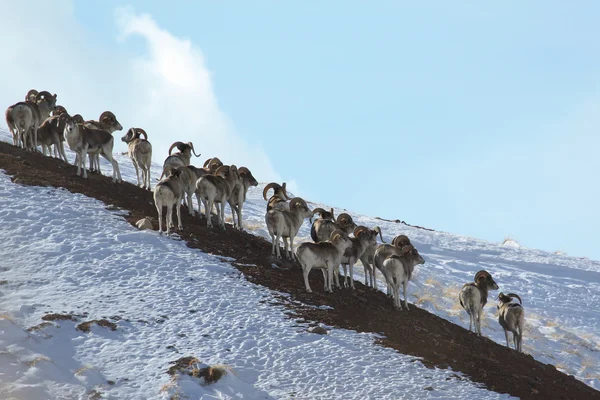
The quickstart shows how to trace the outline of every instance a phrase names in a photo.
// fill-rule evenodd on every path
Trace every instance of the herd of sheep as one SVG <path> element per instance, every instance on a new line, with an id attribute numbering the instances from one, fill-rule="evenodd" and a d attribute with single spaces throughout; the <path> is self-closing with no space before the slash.
<path id="1" fill-rule="evenodd" d="M 384 243 L 380 227 L 371 228 L 356 225 L 349 214 L 343 213 L 335 217 L 333 208 L 329 212 L 322 208 L 310 209 L 306 201 L 299 197 L 289 198 L 285 185 L 272 182 L 263 189 L 263 197 L 267 202 L 265 221 L 272 243 L 272 255 L 282 259 L 279 240 L 283 240 L 284 254 L 288 259 L 298 261 L 302 267 L 306 292 L 312 292 L 308 278 L 311 269 L 321 269 L 324 279 L 324 291 L 332 293 L 334 285 L 340 289 L 339 266 L 343 267 L 343 285 L 354 289 L 354 266 L 360 259 L 365 271 L 365 286 L 377 289 L 376 270 L 381 271 L 387 283 L 387 296 L 392 297 L 395 308 L 408 310 L 406 289 L 415 267 L 425 262 L 406 235 L 398 235 L 390 244 Z M 6 111 L 7 125 L 13 136 L 13 145 L 37 152 L 40 144 L 44 155 L 51 154 L 68 162 L 64 149 L 64 141 L 76 155 L 77 175 L 87 178 L 86 159 L 89 154 L 89 170 L 100 173 L 99 156 L 104 157 L 113 166 L 113 182 L 121 182 L 121 175 L 117 161 L 112 157 L 114 142 L 113 133 L 124 129 L 110 110 L 102 113 L 98 121 L 91 120 L 85 121 L 79 114 L 69 115 L 64 107 L 56 104 L 57 96 L 45 91 L 29 90 L 24 101 L 10 106 Z M 196 215 L 191 197 L 195 194 L 198 206 L 197 216 L 202 216 L 200 204 L 204 204 L 204 214 L 208 227 L 213 227 L 210 216 L 214 206 L 219 227 L 225 230 L 225 204 L 230 205 L 234 228 L 242 231 L 242 209 L 249 187 L 259 185 L 248 168 L 225 165 L 216 157 L 208 159 L 200 169 L 190 164 L 192 155 L 199 157 L 191 142 L 174 142 L 169 149 L 160 179 L 153 189 L 153 195 L 159 218 L 159 233 L 163 232 L 163 208 L 166 208 L 165 229 L 168 235 L 173 226 L 173 207 L 177 213 L 178 230 L 182 230 L 181 205 L 186 202 L 190 216 Z M 476 273 L 473 283 L 465 283 L 459 295 L 460 304 L 468 313 L 470 320 L 469 329 L 481 335 L 480 318 L 490 290 L 498 290 L 498 286 L 490 274 L 483 270 Z M 138 186 L 151 191 L 150 176 L 152 148 L 145 130 L 131 127 L 121 139 L 128 147 L 128 155 L 135 167 Z M 499 322 L 505 333 L 508 347 L 508 331 L 512 332 L 515 350 L 521 351 L 521 341 L 524 322 L 524 312 L 519 295 L 500 293 L 498 297 Z M 307 217 L 312 224 L 311 233 L 312 242 L 303 242 L 294 250 L 294 238 Z M 403 290 L 404 302 L 400 301 L 400 286 Z M 317 213 L 319 217 L 313 223 L 312 218 Z M 383 243 L 377 244 L 377 235 Z M 274 193 L 267 199 L 270 189 Z M 515 297 L 520 303 L 511 302 Z"/>

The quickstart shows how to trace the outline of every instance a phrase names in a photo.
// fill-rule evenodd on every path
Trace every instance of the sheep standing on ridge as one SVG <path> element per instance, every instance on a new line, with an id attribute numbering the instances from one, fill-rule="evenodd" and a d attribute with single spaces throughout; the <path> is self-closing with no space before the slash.
<path id="1" fill-rule="evenodd" d="M 513 343 L 516 351 L 521 352 L 522 332 L 523 333 L 525 313 L 522 304 L 522 300 L 517 294 L 511 293 L 505 295 L 501 292 L 498 296 L 498 302 L 497 306 L 499 313 L 499 318 L 498 320 L 504 331 L 506 340 L 507 347 L 509 347 L 508 332 L 512 332 L 513 336 Z M 511 303 L 512 298 L 518 299 L 519 303 Z"/>
<path id="2" fill-rule="evenodd" d="M 170 234 L 170 228 L 174 225 L 172 215 L 173 211 L 173 207 L 176 207 L 178 222 L 178 229 L 183 230 L 181 219 L 181 200 L 184 194 L 183 191 L 183 185 L 180 178 L 181 171 L 178 169 L 171 169 L 167 177 L 158 182 L 155 186 L 153 195 L 158 214 L 159 224 L 159 233 L 162 233 L 162 211 L 163 207 L 167 207 L 165 225 L 166 223 L 166 233 Z"/>
<path id="3" fill-rule="evenodd" d="M 459 295 L 459 300 L 461 305 L 468 313 L 470 320 L 469 330 L 471 331 L 474 324 L 474 326 L 478 336 L 481 336 L 481 316 L 484 307 L 487 302 L 488 292 L 490 290 L 498 290 L 498 286 L 490 274 L 485 269 L 477 272 L 474 279 L 474 283 L 468 283 L 464 285 Z"/>

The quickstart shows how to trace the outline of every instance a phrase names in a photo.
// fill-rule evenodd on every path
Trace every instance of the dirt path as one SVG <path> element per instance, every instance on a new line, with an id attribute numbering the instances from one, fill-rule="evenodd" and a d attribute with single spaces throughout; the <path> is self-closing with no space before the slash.
<path id="1" fill-rule="evenodd" d="M 402 353 L 421 357 L 427 366 L 453 369 L 461 372 L 492 390 L 526 399 L 600 399 L 600 393 L 571 376 L 557 371 L 555 367 L 538 362 L 528 355 L 517 353 L 486 338 L 480 338 L 463 328 L 412 305 L 410 312 L 399 312 L 393 309 L 392 304 L 382 292 L 374 292 L 358 282 L 356 291 L 344 290 L 328 295 L 317 289 L 323 287 L 321 274 L 311 274 L 311 283 L 317 290 L 310 295 L 305 292 L 300 267 L 294 264 L 290 269 L 273 268 L 269 244 L 262 238 L 243 232 L 233 231 L 229 225 L 226 232 L 206 229 L 204 220 L 189 217 L 186 209 L 183 219 L 184 231 L 180 234 L 190 248 L 197 248 L 208 253 L 234 258 L 233 265 L 245 274 L 248 280 L 271 289 L 291 294 L 292 299 L 311 305 L 326 305 L 334 308 L 328 310 L 300 307 L 287 303 L 293 318 L 301 318 L 361 332 L 374 332 L 386 336 L 380 343 Z M 13 177 L 13 181 L 19 184 L 60 187 L 101 200 L 107 205 L 129 210 L 128 222 L 133 223 L 146 216 L 156 216 L 151 193 L 128 183 L 114 185 L 108 177 L 91 174 L 87 180 L 75 176 L 76 167 L 53 158 L 27 152 L 0 141 L 0 168 Z M 158 228 L 155 220 L 154 229 Z"/>

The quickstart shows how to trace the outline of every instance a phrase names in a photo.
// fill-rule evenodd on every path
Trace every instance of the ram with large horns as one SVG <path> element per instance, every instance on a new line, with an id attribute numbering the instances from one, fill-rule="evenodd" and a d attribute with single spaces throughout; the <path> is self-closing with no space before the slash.
<path id="1" fill-rule="evenodd" d="M 272 209 L 268 210 L 265 216 L 265 221 L 272 240 L 272 255 L 276 254 L 278 258 L 281 258 L 279 243 L 280 238 L 283 238 L 284 249 L 289 259 L 294 260 L 293 245 L 294 239 L 305 218 L 312 218 L 314 211 L 310 210 L 305 200 L 299 197 L 295 197 L 290 200 L 289 205 L 289 210 Z"/>
<path id="2" fill-rule="evenodd" d="M 477 334 L 481 337 L 481 316 L 484 307 L 487 302 L 488 292 L 490 290 L 498 290 L 499 288 L 497 284 L 492 277 L 490 273 L 484 270 L 480 270 L 475 275 L 473 283 L 464 284 L 459 296 L 459 300 L 461 305 L 468 313 L 470 320 L 469 330 L 472 330 L 473 326 Z"/>
<path id="3" fill-rule="evenodd" d="M 137 182 L 137 186 L 150 190 L 150 175 L 152 152 L 152 146 L 144 129 L 140 128 L 130 128 L 121 140 L 127 144 L 128 148 L 128 155 L 134 166 L 136 172 Z M 142 177 L 141 182 L 139 171 L 141 170 Z"/>
<path id="4" fill-rule="evenodd" d="M 267 202 L 267 211 L 272 209 L 285 210 L 290 210 L 289 205 L 287 201 L 290 199 L 287 193 L 286 186 L 286 181 L 281 185 L 275 182 L 270 182 L 272 183 L 267 184 L 263 190 L 263 197 Z M 270 189 L 273 189 L 274 192 L 272 196 L 267 200 L 267 194 Z"/>
<path id="5" fill-rule="evenodd" d="M 190 165 L 190 162 L 192 154 L 196 157 L 200 157 L 202 154 L 196 154 L 192 141 L 186 143 L 179 141 L 173 143 L 170 147 L 168 152 L 168 156 L 165 160 L 163 164 L 163 171 L 160 179 L 167 175 L 170 170 L 178 167 L 183 166 Z M 180 151 L 172 154 L 171 153 L 174 148 L 176 148 Z"/>

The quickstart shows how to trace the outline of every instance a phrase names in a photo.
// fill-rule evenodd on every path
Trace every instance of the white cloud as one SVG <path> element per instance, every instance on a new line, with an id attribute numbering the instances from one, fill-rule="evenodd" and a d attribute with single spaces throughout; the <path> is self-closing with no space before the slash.
<path id="1" fill-rule="evenodd" d="M 80 113 L 87 119 L 96 119 L 103 110 L 112 110 L 126 129 L 132 126 L 141 127 L 146 130 L 153 145 L 153 160 L 160 163 L 166 157 L 169 146 L 175 141 L 193 141 L 196 151 L 203 154 L 194 164 L 200 164 L 208 157 L 218 156 L 224 163 L 250 167 L 258 181 L 282 180 L 275 172 L 262 148 L 245 141 L 236 133 L 231 121 L 220 109 L 214 92 L 210 74 L 200 49 L 188 40 L 176 37 L 158 25 L 151 15 L 137 13 L 130 7 L 117 9 L 115 13 L 115 30 L 113 38 L 103 38 L 101 43 L 95 42 L 76 19 L 71 1 L 41 2 L 36 9 L 37 16 L 53 15 L 53 24 L 42 34 L 37 30 L 22 29 L 27 23 L 30 7 L 17 2 L 5 9 L 0 17 L 0 36 L 13 39 L 5 40 L 3 46 L 7 61 L 0 64 L 0 71 L 6 82 L 0 95 L 0 101 L 5 107 L 22 99 L 29 89 L 47 90 L 58 94 L 58 103 L 64 105 L 70 113 Z M 134 55 L 130 55 L 112 43 L 109 49 L 105 44 L 115 38 L 125 47 L 136 36 L 143 39 L 144 46 Z M 126 150 L 120 139 L 124 132 L 116 132 L 115 137 L 115 152 Z"/>

